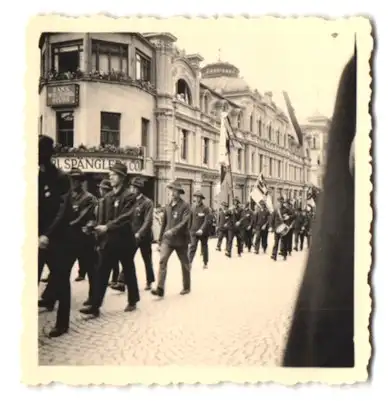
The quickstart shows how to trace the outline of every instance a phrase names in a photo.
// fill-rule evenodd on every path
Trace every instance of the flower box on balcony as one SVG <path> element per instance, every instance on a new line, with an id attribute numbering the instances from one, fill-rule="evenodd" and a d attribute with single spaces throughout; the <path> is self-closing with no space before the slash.
<path id="1" fill-rule="evenodd" d="M 46 77 L 41 77 L 39 81 L 39 93 L 45 84 L 55 84 L 67 82 L 80 81 L 98 82 L 107 83 L 114 83 L 138 87 L 138 88 L 146 91 L 152 94 L 155 94 L 156 90 L 154 85 L 147 81 L 133 79 L 121 72 L 114 71 L 107 73 L 96 71 L 89 73 L 85 73 L 80 70 L 74 73 L 69 72 L 67 73 L 51 73 Z"/>

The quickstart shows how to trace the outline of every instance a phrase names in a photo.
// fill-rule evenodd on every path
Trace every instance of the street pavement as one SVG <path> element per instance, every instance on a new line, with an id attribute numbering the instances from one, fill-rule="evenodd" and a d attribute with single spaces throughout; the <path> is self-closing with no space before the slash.
<path id="1" fill-rule="evenodd" d="M 141 293 L 137 312 L 123 313 L 126 303 L 126 295 L 108 289 L 99 319 L 84 317 L 78 311 L 87 296 L 88 281 L 74 282 L 78 269 L 74 266 L 72 277 L 72 313 L 69 333 L 58 338 L 50 339 L 47 334 L 55 322 L 56 312 L 39 312 L 39 365 L 113 365 L 146 366 L 186 365 L 259 366 L 274 367 L 280 365 L 298 288 L 303 274 L 307 251 L 296 252 L 285 262 L 281 258 L 275 263 L 268 255 L 245 252 L 240 259 L 235 251 L 231 260 L 215 250 L 216 240 L 212 238 L 209 242 L 210 256 L 209 269 L 203 270 L 199 248 L 192 269 L 192 293 L 185 296 L 179 296 L 182 285 L 180 264 L 175 254 L 170 258 L 164 299 L 155 299 L 148 291 L 144 291 L 145 281 L 145 271 L 140 252 L 136 255 L 137 274 Z M 154 251 L 153 255 L 155 274 L 158 270 L 159 253 Z M 41 283 L 40 291 L 45 287 Z"/>

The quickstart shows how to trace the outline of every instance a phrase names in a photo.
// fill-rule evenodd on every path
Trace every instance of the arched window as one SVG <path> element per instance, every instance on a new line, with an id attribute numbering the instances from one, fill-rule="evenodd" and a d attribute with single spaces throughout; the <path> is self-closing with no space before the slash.
<path id="1" fill-rule="evenodd" d="M 262 132 L 263 128 L 262 125 L 263 125 L 261 120 L 259 119 L 258 123 L 259 125 L 259 136 L 262 137 Z"/>
<path id="2" fill-rule="evenodd" d="M 272 141 L 272 129 L 271 124 L 269 124 L 268 129 L 268 137 L 269 141 Z"/>
<path id="3" fill-rule="evenodd" d="M 190 105 L 192 105 L 192 98 L 191 91 L 187 83 L 184 79 L 179 79 L 176 84 L 176 95 L 177 99 Z"/>

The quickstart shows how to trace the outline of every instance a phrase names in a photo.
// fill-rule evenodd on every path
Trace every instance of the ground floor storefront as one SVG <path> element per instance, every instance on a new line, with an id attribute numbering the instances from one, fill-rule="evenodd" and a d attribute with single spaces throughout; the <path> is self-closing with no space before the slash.
<path id="1" fill-rule="evenodd" d="M 144 177 L 144 194 L 151 199 L 155 201 L 155 193 L 156 181 L 154 176 L 152 175 L 153 169 L 144 159 L 140 158 L 131 157 L 127 155 L 102 154 L 90 154 L 82 153 L 78 154 L 58 154 L 53 159 L 55 165 L 67 173 L 73 168 L 79 168 L 85 173 L 85 189 L 98 197 L 98 186 L 102 179 L 108 178 L 109 174 L 109 170 L 117 161 L 124 163 L 127 167 L 128 172 L 127 183 L 135 176 L 140 176 Z"/>
<path id="2" fill-rule="evenodd" d="M 205 204 L 216 210 L 220 207 L 221 200 L 225 199 L 224 193 L 221 199 L 219 182 L 220 178 L 218 170 L 202 169 L 178 163 L 173 172 L 169 163 L 156 165 L 150 160 L 123 154 L 97 154 L 81 152 L 72 154 L 59 154 L 54 157 L 54 163 L 67 173 L 73 168 L 80 168 L 86 175 L 85 185 L 87 190 L 97 196 L 98 192 L 98 186 L 102 179 L 108 178 L 109 168 L 119 161 L 127 165 L 128 173 L 128 182 L 135 176 L 144 177 L 144 194 L 154 201 L 156 207 L 166 205 L 169 200 L 168 184 L 174 179 L 180 183 L 185 192 L 182 197 L 190 205 L 193 201 L 193 193 L 198 190 L 202 192 L 205 197 Z M 307 187 L 302 185 L 296 185 L 292 183 L 279 182 L 267 180 L 274 205 L 279 196 L 292 200 L 297 206 L 305 207 L 307 203 Z M 256 179 L 240 174 L 233 174 L 233 196 L 231 192 L 227 196 L 228 204 L 232 203 L 232 196 L 237 197 L 242 204 L 251 201 L 250 194 L 256 183 Z"/>

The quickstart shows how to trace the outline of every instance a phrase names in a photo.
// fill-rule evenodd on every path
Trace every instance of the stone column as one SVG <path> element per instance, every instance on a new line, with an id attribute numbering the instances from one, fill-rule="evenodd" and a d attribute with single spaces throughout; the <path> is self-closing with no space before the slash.
<path id="1" fill-rule="evenodd" d="M 80 69 L 84 72 L 86 73 L 90 73 L 92 68 L 91 69 L 92 63 L 92 51 L 90 34 L 88 33 L 84 33 L 83 42 L 83 56 L 82 65 L 80 65 Z"/>
<path id="2" fill-rule="evenodd" d="M 174 88 L 173 89 L 172 68 L 172 61 L 174 49 L 173 44 L 176 40 L 172 35 L 168 34 L 160 33 L 162 34 L 149 35 L 148 38 L 155 47 L 156 48 L 155 55 L 155 63 L 157 67 L 156 74 L 156 87 L 159 94 L 173 96 Z"/>
<path id="3" fill-rule="evenodd" d="M 190 164 L 193 164 L 198 166 L 202 166 L 202 132 L 200 128 L 196 127 L 195 126 L 195 131 L 192 133 L 193 139 L 192 147 L 194 150 L 193 156 L 191 160 L 190 159 Z"/>

